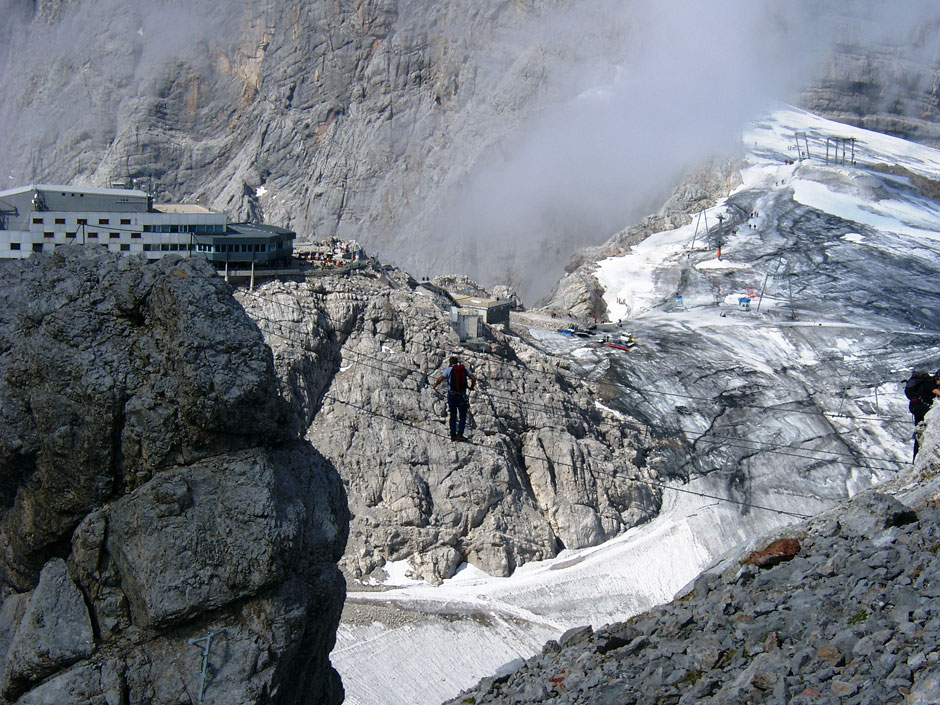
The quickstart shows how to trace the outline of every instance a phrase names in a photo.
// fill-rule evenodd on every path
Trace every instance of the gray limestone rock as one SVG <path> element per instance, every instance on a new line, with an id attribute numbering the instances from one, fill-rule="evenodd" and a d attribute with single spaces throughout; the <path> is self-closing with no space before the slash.
<path id="1" fill-rule="evenodd" d="M 118 257 L 77 246 L 56 251 L 52 256 L 4 264 L 4 285 L 0 291 L 0 349 L 5 350 L 0 390 L 4 402 L 0 415 L 0 470 L 7 481 L 0 492 L 5 510 L 0 518 L 0 582 L 28 589 L 54 547 L 92 508 L 147 481 L 158 470 L 204 457 L 287 438 L 287 411 L 269 381 L 274 373 L 270 354 L 227 288 L 205 262 L 172 257 L 146 266 L 137 258 Z"/>
<path id="2" fill-rule="evenodd" d="M 562 648 L 568 647 L 574 644 L 581 643 L 587 640 L 593 634 L 593 630 L 589 625 L 584 626 L 573 627 L 565 631 L 559 638 L 559 643 Z"/>
<path id="3" fill-rule="evenodd" d="M 599 320 L 607 320 L 607 308 L 603 298 L 604 290 L 592 273 L 596 267 L 592 265 L 579 268 L 565 275 L 554 288 L 552 293 L 547 301 L 542 303 L 542 308 L 553 312 L 565 318 L 573 318 L 580 321 L 593 321 L 595 317 Z"/>
<path id="4" fill-rule="evenodd" d="M 89 614 L 81 593 L 69 576 L 66 563 L 61 559 L 52 559 L 43 568 L 37 586 L 32 592 L 24 614 L 12 639 L 7 654 L 6 672 L 3 677 L 5 694 L 15 693 L 21 683 L 36 681 L 49 674 L 91 655 L 96 646 Z"/>
<path id="5" fill-rule="evenodd" d="M 295 485 L 289 470 L 319 461 L 300 443 L 287 453 L 290 457 L 258 449 L 211 458 L 180 469 L 164 472 L 136 491 L 117 500 L 109 512 L 105 549 L 114 561 L 137 626 L 154 627 L 191 618 L 195 614 L 259 594 L 264 590 L 286 579 L 302 545 L 307 545 L 304 558 L 328 562 L 340 558 L 342 529 L 330 520 L 329 487 L 319 487 L 322 493 L 310 492 L 309 481 Z M 159 542 L 153 539 L 153 526 L 160 526 Z"/>
<path id="6" fill-rule="evenodd" d="M 801 101 L 809 110 L 820 113 L 839 121 L 933 145 L 940 144 L 938 100 L 940 85 L 936 80 L 937 56 L 933 46 L 937 27 L 936 20 L 924 20 L 911 35 L 904 38 L 905 48 L 901 50 L 887 40 L 864 46 L 854 42 L 845 42 L 829 61 L 818 81 L 802 93 Z"/>
<path id="7" fill-rule="evenodd" d="M 99 665 L 88 663 L 79 664 L 46 681 L 16 700 L 17 705 L 56 705 L 67 702 L 71 705 L 122 705 L 127 702 L 125 685 L 119 664 L 110 661 Z"/>
<path id="8" fill-rule="evenodd" d="M 203 686 L 209 703 L 341 702 L 343 688 L 329 662 L 346 588 L 337 564 L 347 539 L 349 516 L 343 485 L 333 465 L 298 435 L 301 423 L 279 395 L 271 352 L 224 282 L 203 260 L 171 258 L 152 263 L 77 247 L 19 262 L 4 262 L 0 293 L 0 473 L 0 653 L 4 702 L 115 705 L 136 701 L 160 705 L 196 701 Z M 202 685 L 203 650 L 208 642 L 207 673 Z"/>
<path id="9" fill-rule="evenodd" d="M 415 553 L 410 557 L 409 562 L 413 573 L 421 576 L 433 584 L 439 584 L 444 576 L 453 576 L 464 561 L 464 557 L 456 548 L 449 546 L 440 546 L 426 551 Z"/>
<path id="10" fill-rule="evenodd" d="M 0 603 L 0 688 L 7 679 L 6 675 L 9 671 L 8 663 L 11 642 L 27 608 L 32 592 L 13 594 Z"/>
<path id="11" fill-rule="evenodd" d="M 866 492 L 861 494 L 857 500 L 851 504 L 849 509 L 839 520 L 841 532 L 852 536 L 873 538 L 879 533 L 892 527 L 906 524 L 917 521 L 917 513 L 893 497 L 877 492 Z"/>
<path id="12" fill-rule="evenodd" d="M 525 562 L 555 556 L 560 549 L 594 545 L 648 519 L 658 506 L 659 491 L 642 481 L 655 476 L 655 460 L 642 469 L 632 464 L 642 440 L 622 419 L 599 407 L 589 386 L 566 376 L 559 361 L 543 354 L 518 332 L 490 329 L 479 347 L 461 347 L 449 322 L 449 308 L 424 285 L 389 267 L 360 269 L 349 276 L 314 276 L 303 282 L 272 282 L 237 295 L 266 336 L 274 352 L 282 393 L 308 425 L 307 438 L 337 466 L 347 487 L 353 517 L 348 548 L 341 564 L 353 578 L 369 575 L 387 561 L 409 560 L 412 575 L 435 582 L 452 575 L 464 560 L 492 574 L 506 575 Z M 464 357 L 481 381 L 470 397 L 469 445 L 450 442 L 443 395 L 429 387 L 454 351 Z M 488 293 L 466 278 L 438 278 L 430 286 L 447 285 L 479 295 Z"/>

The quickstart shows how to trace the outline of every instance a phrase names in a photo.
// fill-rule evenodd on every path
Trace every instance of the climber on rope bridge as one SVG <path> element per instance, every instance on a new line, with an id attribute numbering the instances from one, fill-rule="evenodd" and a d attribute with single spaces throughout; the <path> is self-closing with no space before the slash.
<path id="1" fill-rule="evenodd" d="M 438 385 L 445 380 L 448 382 L 448 392 L 447 401 L 449 412 L 449 421 L 451 441 L 465 442 L 469 440 L 463 435 L 467 417 L 469 392 L 473 390 L 477 379 L 468 365 L 462 364 L 457 356 L 450 356 L 449 365 L 432 384 L 432 388 L 436 390 Z"/>

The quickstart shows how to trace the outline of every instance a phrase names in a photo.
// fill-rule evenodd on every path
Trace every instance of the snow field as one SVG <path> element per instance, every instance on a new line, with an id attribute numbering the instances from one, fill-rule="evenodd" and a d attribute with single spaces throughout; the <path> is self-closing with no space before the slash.
<path id="1" fill-rule="evenodd" d="M 822 463 L 789 470 L 785 456 L 779 463 L 763 459 L 693 477 L 688 483 L 664 489 L 662 511 L 655 519 L 597 547 L 564 552 L 553 560 L 525 565 L 508 578 L 492 578 L 469 566 L 438 588 L 406 579 L 402 564 L 389 564 L 385 591 L 360 592 L 351 584 L 347 611 L 364 615 L 341 623 L 332 660 L 346 686 L 348 704 L 436 705 L 479 680 L 537 652 L 545 641 L 574 626 L 615 623 L 669 599 L 702 571 L 741 544 L 797 520 L 763 508 L 811 515 L 860 490 L 897 475 L 899 457 L 908 459 L 906 405 L 895 382 L 871 386 L 849 379 L 852 395 L 842 399 L 832 393 L 818 395 L 819 415 L 799 413 L 792 391 L 768 389 L 768 402 L 779 405 L 773 426 L 756 426 L 753 442 L 773 443 L 798 456 L 844 458 L 845 472 L 833 473 Z M 597 272 L 611 320 L 623 319 L 647 330 L 718 341 L 744 376 L 772 379 L 785 366 L 801 381 L 800 370 L 832 365 L 832 358 L 853 364 L 869 330 L 864 321 L 790 321 L 778 314 L 787 302 L 765 293 L 762 312 L 736 315 L 737 292 L 722 291 L 725 317 L 710 296 L 700 293 L 684 297 L 684 309 L 675 308 L 677 276 L 688 263 L 693 235 L 699 256 L 708 244 L 695 223 L 651 236 L 624 255 L 599 262 Z M 830 121 L 793 109 L 780 109 L 746 130 L 742 138 L 749 151 L 742 189 L 790 190 L 797 202 L 859 224 L 843 235 L 838 245 L 901 249 L 935 263 L 940 211 L 935 204 L 895 194 L 889 184 L 880 198 L 871 199 L 867 180 L 850 166 L 821 166 L 817 157 L 825 151 L 825 136 L 855 137 L 857 164 L 895 163 L 923 176 L 940 179 L 940 152 Z M 595 345 L 533 327 L 532 334 L 546 349 L 596 369 L 615 359 L 632 363 L 643 358 L 613 358 Z M 694 271 L 716 276 L 745 270 L 751 266 L 730 256 L 696 262 Z M 807 132 L 814 164 L 784 162 L 796 158 L 795 132 Z M 770 194 L 757 201 L 758 216 L 752 222 L 761 231 L 774 198 Z M 731 477 L 744 476 L 748 494 L 728 495 Z M 701 414 L 689 414 L 687 431 L 703 433 Z M 854 452 L 831 440 L 840 434 L 852 434 Z M 741 230 L 735 244 L 753 242 L 758 233 Z M 713 227 L 725 204 L 707 210 L 708 221 Z M 825 332 L 830 347 L 823 351 L 813 346 Z M 833 415 L 843 400 L 852 418 Z M 679 401 L 666 399 L 660 412 L 669 413 Z M 712 497 L 751 502 L 748 508 Z M 897 333 L 918 335 L 899 322 Z M 615 416 L 621 412 L 597 403 Z M 640 354 L 647 341 L 640 336 Z"/>

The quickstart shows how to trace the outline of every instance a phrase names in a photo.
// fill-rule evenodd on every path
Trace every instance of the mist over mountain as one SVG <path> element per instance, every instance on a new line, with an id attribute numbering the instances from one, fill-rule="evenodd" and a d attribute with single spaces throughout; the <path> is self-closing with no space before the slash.
<path id="1" fill-rule="evenodd" d="M 658 204 L 688 166 L 733 144 L 739 123 L 774 99 L 798 99 L 820 113 L 925 141 L 938 140 L 937 12 L 928 2 L 856 2 L 834 9 L 821 3 L 681 3 L 486 0 L 480 3 L 433 6 L 413 0 L 287 4 L 279 2 L 79 2 L 3 0 L 0 48 L 0 120 L 6 129 L 0 149 L 0 173 L 10 186 L 34 182 L 103 184 L 149 179 L 159 199 L 195 200 L 240 217 L 290 226 L 304 239 L 349 235 L 419 275 L 459 271 L 485 282 L 514 283 L 528 304 L 549 291 L 574 249 L 602 241 Z"/>

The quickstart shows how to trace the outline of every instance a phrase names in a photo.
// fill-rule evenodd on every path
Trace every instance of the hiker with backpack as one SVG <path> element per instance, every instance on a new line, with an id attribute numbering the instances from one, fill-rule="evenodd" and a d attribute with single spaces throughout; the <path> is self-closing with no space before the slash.
<path id="1" fill-rule="evenodd" d="M 450 356 L 449 365 L 432 384 L 432 388 L 436 390 L 438 385 L 446 380 L 448 384 L 448 392 L 447 401 L 449 412 L 449 424 L 451 441 L 465 442 L 469 440 L 463 435 L 467 417 L 469 392 L 473 390 L 477 379 L 468 365 L 462 364 L 457 356 Z"/>
<path id="2" fill-rule="evenodd" d="M 915 460 L 919 449 L 920 434 L 922 430 L 922 423 L 935 398 L 940 396 L 940 369 L 933 376 L 927 371 L 915 370 L 905 385 L 905 394 L 909 400 L 909 410 L 914 417 L 915 428 L 914 439 L 914 449 L 913 453 Z"/>

